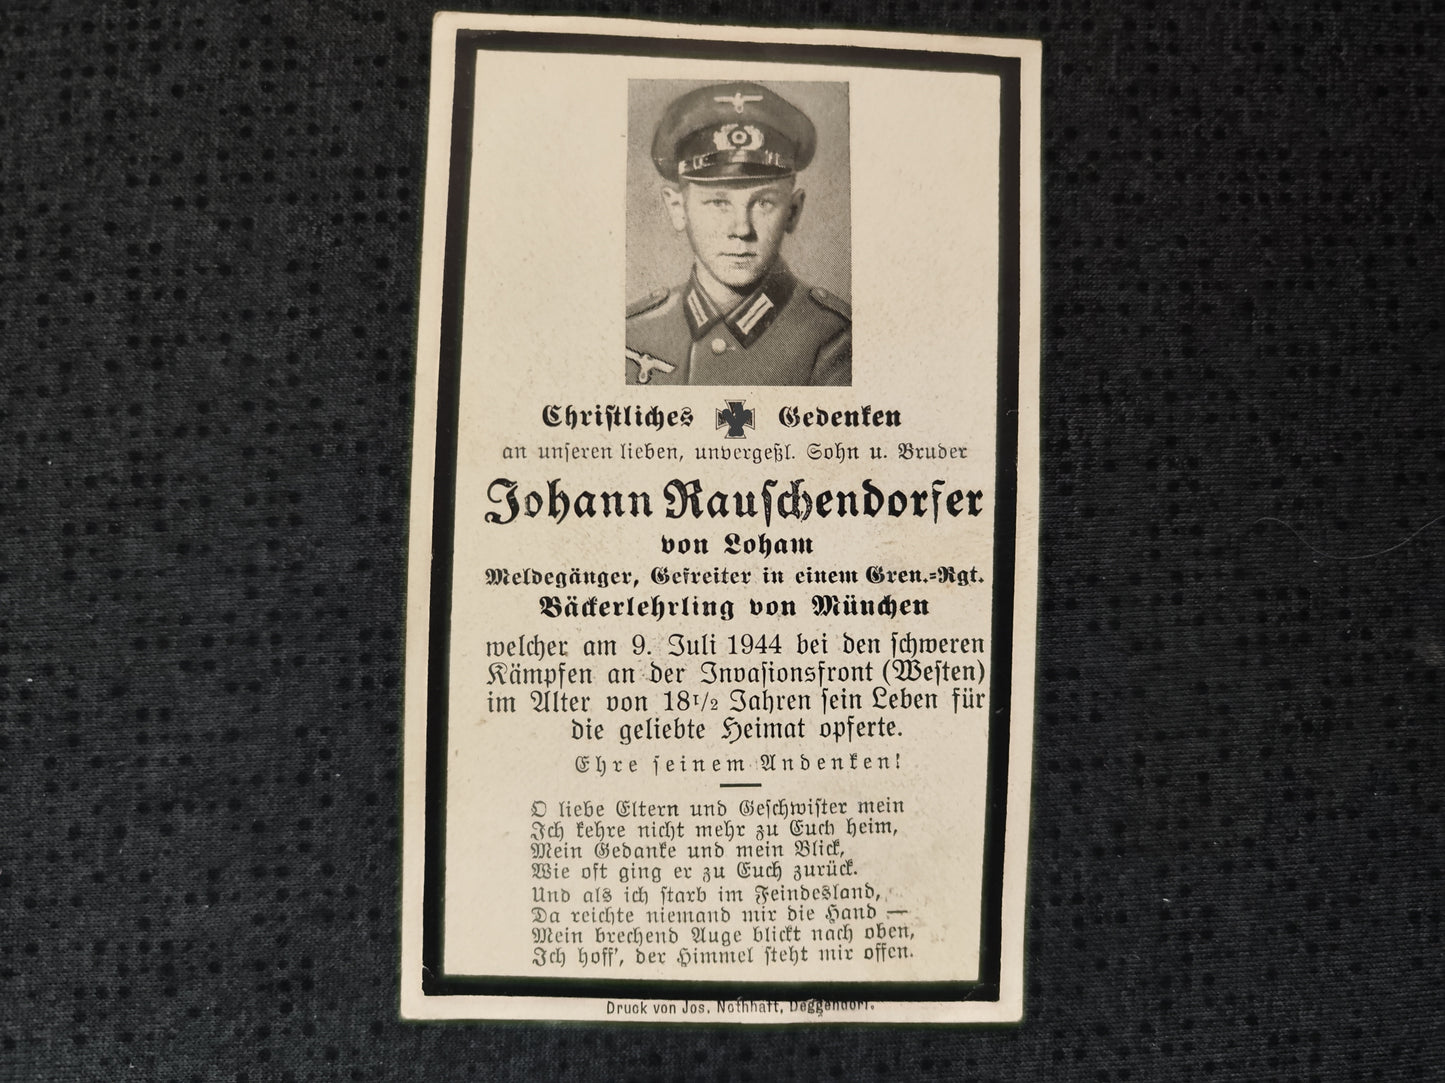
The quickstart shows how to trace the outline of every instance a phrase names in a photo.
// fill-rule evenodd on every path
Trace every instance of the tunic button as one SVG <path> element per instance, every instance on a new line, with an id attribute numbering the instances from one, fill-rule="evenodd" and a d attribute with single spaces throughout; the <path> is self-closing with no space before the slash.
<path id="1" fill-rule="evenodd" d="M 722 337 L 717 337 L 712 340 L 710 345 L 713 352 L 720 355 L 726 351 L 728 347 L 726 342 Z"/>

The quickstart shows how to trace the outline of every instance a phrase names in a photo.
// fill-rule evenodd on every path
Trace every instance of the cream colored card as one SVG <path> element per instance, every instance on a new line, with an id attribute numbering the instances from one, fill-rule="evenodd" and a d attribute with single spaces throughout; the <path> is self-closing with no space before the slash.
<path id="1" fill-rule="evenodd" d="M 702 27 L 616 20 L 440 14 L 435 21 L 418 352 L 407 632 L 401 1012 L 406 1018 L 758 1023 L 1011 1022 L 1023 1014 L 1024 910 L 1034 702 L 1038 478 L 1040 48 L 1036 42 L 876 33 Z"/>

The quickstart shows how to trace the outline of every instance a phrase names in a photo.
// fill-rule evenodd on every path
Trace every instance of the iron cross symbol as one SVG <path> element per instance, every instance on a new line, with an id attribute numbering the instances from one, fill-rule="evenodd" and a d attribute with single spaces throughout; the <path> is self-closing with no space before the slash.
<path id="1" fill-rule="evenodd" d="M 745 95 L 740 91 L 736 91 L 732 96 L 715 96 L 714 101 L 720 103 L 731 103 L 736 114 L 742 115 L 745 104 L 751 102 L 759 102 L 763 100 L 763 95 Z"/>
<path id="2" fill-rule="evenodd" d="M 728 410 L 716 410 L 717 421 L 715 428 L 727 427 L 726 438 L 745 438 L 744 428 L 754 428 L 754 410 L 744 408 L 744 400 L 727 400 Z"/>

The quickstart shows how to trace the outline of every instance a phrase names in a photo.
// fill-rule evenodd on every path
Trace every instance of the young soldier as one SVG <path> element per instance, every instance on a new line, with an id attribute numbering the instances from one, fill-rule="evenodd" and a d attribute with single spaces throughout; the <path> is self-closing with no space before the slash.
<path id="1" fill-rule="evenodd" d="M 795 176 L 812 161 L 816 144 L 815 126 L 800 110 L 767 88 L 747 82 L 700 88 L 680 97 L 665 111 L 654 134 L 651 157 L 667 184 L 661 193 L 673 229 L 687 235 L 695 260 L 689 282 L 656 292 L 630 306 L 627 313 L 627 378 L 629 383 L 716 385 L 851 385 L 851 315 L 848 305 L 828 292 L 799 283 L 781 258 L 783 239 L 797 227 L 806 197 Z"/>

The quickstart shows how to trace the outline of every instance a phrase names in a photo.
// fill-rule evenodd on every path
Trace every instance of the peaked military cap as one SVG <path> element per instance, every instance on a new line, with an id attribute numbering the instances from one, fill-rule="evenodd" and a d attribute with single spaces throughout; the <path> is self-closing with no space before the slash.
<path id="1" fill-rule="evenodd" d="M 793 174 L 810 164 L 816 148 L 816 132 L 812 122 L 803 112 L 776 93 L 760 85 L 744 82 L 719 84 L 696 89 L 675 100 L 664 113 L 653 136 L 652 157 L 658 171 L 668 180 L 701 182 L 740 179 L 764 180 Z"/>

